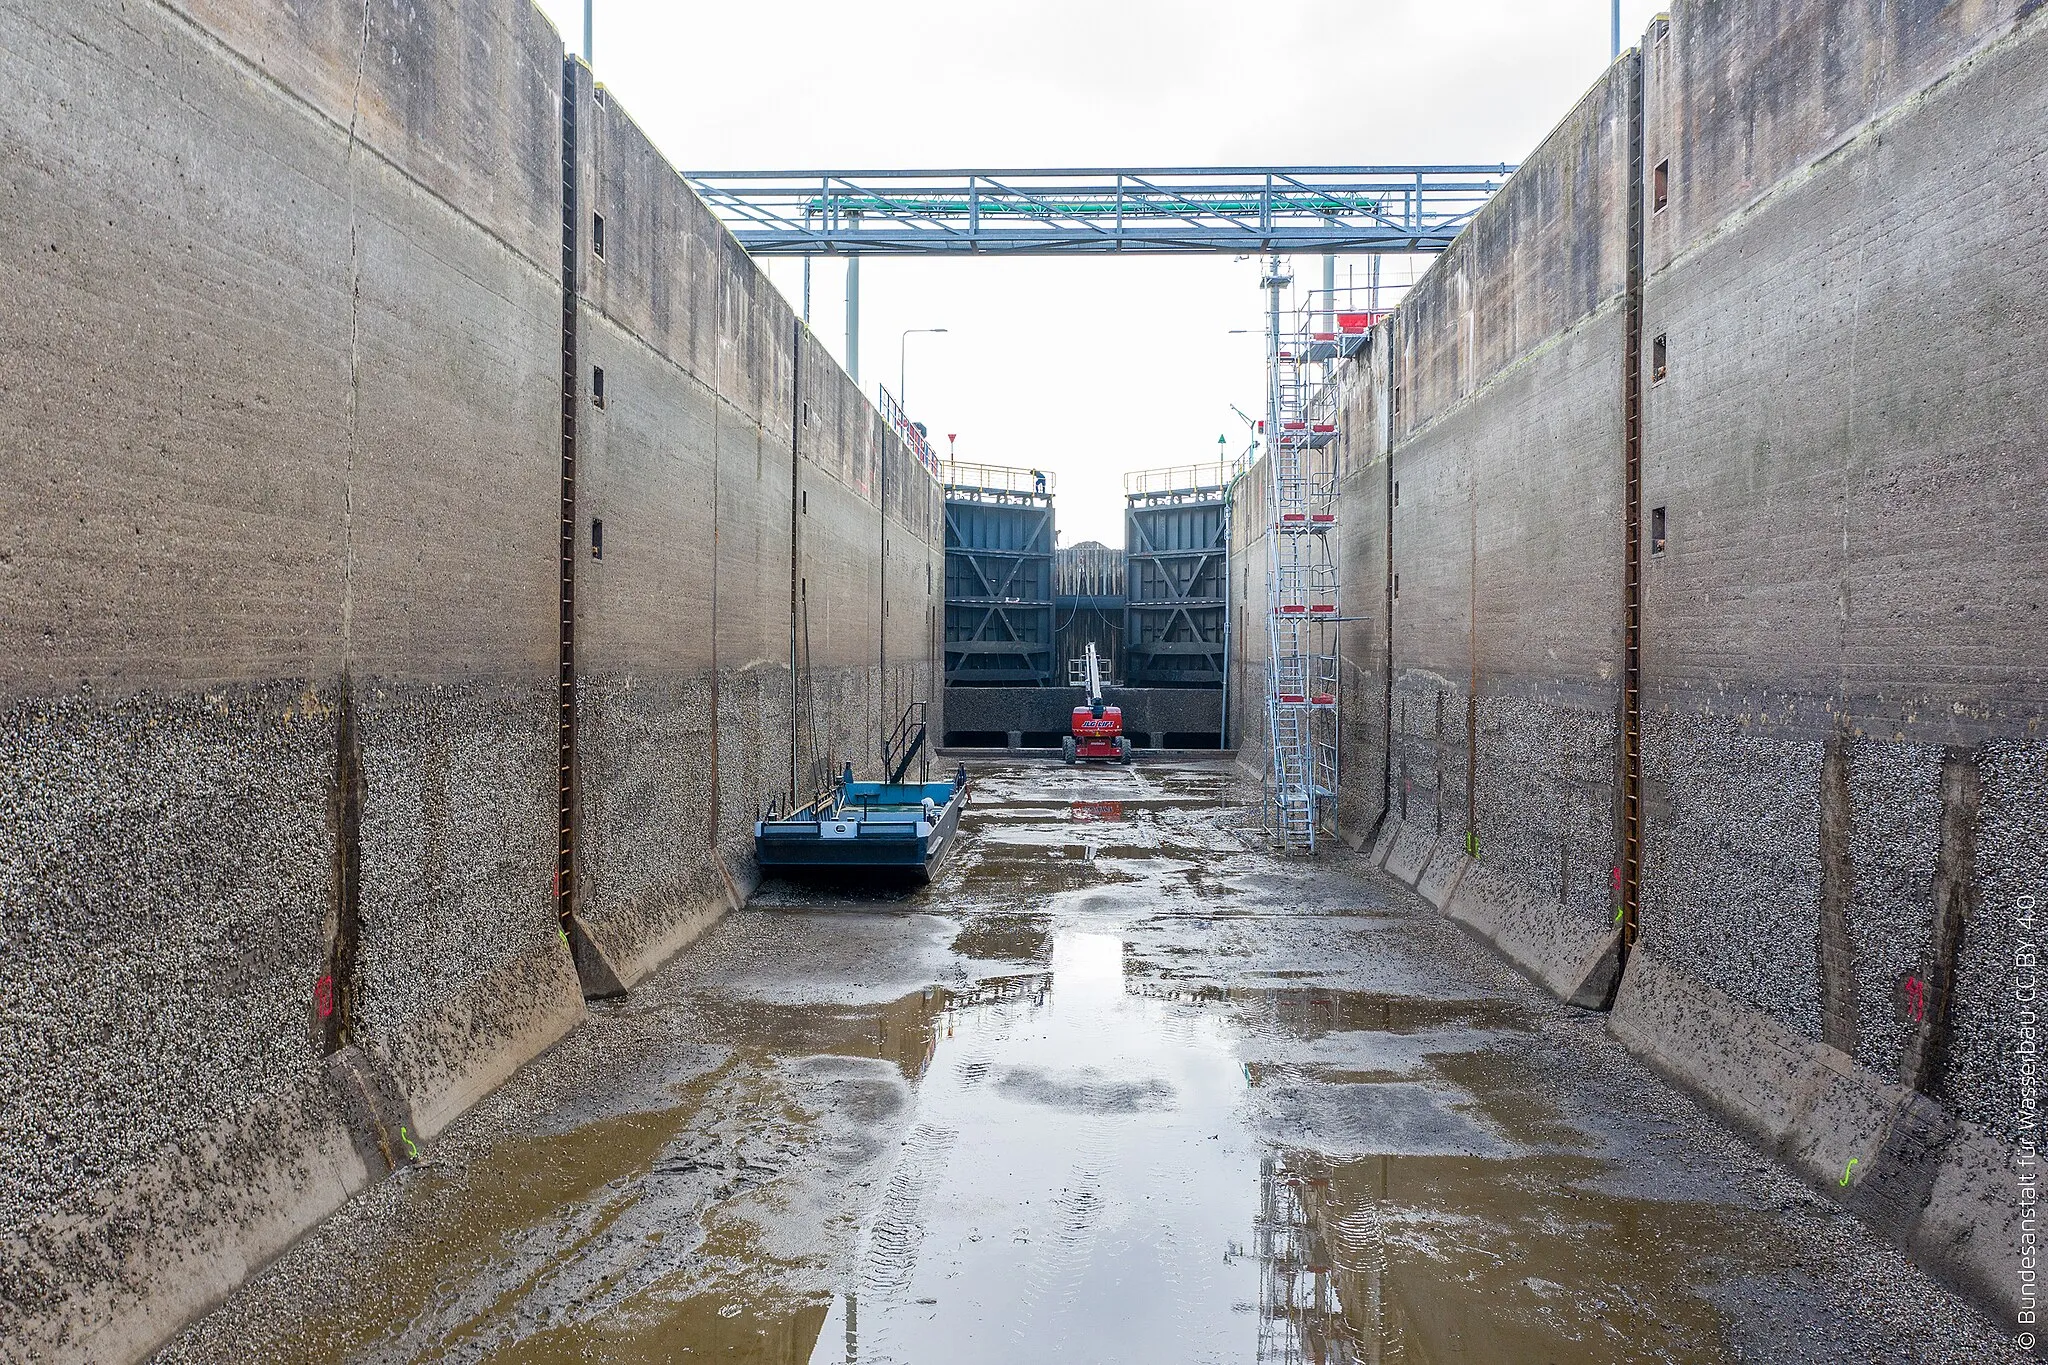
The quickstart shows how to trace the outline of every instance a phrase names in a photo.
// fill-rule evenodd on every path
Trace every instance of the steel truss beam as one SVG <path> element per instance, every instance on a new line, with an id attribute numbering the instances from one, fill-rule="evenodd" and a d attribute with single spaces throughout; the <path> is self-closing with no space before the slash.
<path id="1" fill-rule="evenodd" d="M 683 176 L 752 255 L 974 254 L 1423 253 L 1443 251 L 1516 167 L 1504 164 L 1476 165 L 688 172 Z"/>

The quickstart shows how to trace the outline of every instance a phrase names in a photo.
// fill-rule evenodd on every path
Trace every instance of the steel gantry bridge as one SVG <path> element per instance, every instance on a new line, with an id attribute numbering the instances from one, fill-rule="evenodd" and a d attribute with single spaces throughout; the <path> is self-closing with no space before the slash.
<path id="1" fill-rule="evenodd" d="M 1482 165 L 992 170 L 755 171 L 686 173 L 684 177 L 752 255 L 804 258 L 804 319 L 810 320 L 810 258 L 847 258 L 847 370 L 859 382 L 859 260 L 868 255 L 1227 254 L 1264 256 L 1268 299 L 1266 420 L 1257 424 L 1265 455 L 1267 809 L 1269 831 L 1282 847 L 1310 851 L 1335 830 L 1341 685 L 1338 526 L 1339 359 L 1361 351 L 1386 306 L 1376 274 L 1362 292 L 1335 287 L 1336 254 L 1437 254 L 1448 247 L 1516 168 Z M 1294 308 L 1283 308 L 1282 293 L 1294 284 L 1285 256 L 1322 253 L 1324 286 Z M 924 437 L 883 391 L 882 402 L 899 432 L 923 454 Z M 1228 686 L 1228 619 L 1221 653 L 1211 655 Z M 953 528 L 949 509 L 948 596 L 952 600 Z M 1043 673 L 1053 641 L 1047 630 L 1037 668 Z"/>
<path id="2" fill-rule="evenodd" d="M 684 177 L 753 256 L 950 254 L 1430 253 L 1443 250 L 1515 168 L 1507 164 L 1471 165 L 685 172 Z"/>

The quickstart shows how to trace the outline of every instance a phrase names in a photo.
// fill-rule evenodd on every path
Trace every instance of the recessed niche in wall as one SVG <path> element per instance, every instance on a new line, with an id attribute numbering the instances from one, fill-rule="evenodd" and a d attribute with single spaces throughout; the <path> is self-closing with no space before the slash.
<path id="1" fill-rule="evenodd" d="M 603 559 L 603 523 L 601 519 L 593 518 L 591 524 L 591 552 L 593 559 Z"/>
<path id="2" fill-rule="evenodd" d="M 1654 338 L 1652 345 L 1651 367 L 1653 383 L 1660 382 L 1666 377 L 1668 370 L 1668 348 L 1666 335 L 1660 334 Z"/>
<path id="3" fill-rule="evenodd" d="M 605 255 L 605 220 L 601 214 L 592 214 L 592 246 L 594 255 L 601 260 Z"/>
<path id="4" fill-rule="evenodd" d="M 1667 521 L 1667 508 L 1659 506 L 1652 509 L 1650 523 L 1651 555 L 1662 555 L 1668 544 Z"/>
<path id="5" fill-rule="evenodd" d="M 606 393 L 605 374 L 602 367 L 593 366 L 591 384 L 592 400 L 595 407 L 602 408 L 606 406 Z"/>
<path id="6" fill-rule="evenodd" d="M 1653 211 L 1660 211 L 1667 206 L 1669 194 L 1669 158 L 1658 162 L 1653 171 Z"/>

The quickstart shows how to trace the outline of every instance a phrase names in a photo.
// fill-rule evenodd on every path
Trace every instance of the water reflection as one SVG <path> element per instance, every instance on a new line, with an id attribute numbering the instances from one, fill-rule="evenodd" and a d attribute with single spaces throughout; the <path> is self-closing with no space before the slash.
<path id="1" fill-rule="evenodd" d="M 939 1049 L 918 1091 L 917 1111 L 880 1199 L 862 1229 L 856 1278 L 835 1297 L 811 1357 L 812 1362 L 964 1360 L 986 1361 L 1251 1359 L 1257 1346 L 1258 1269 L 1251 1259 L 1222 1254 L 1251 1227 L 1257 1212 L 1259 1148 L 1241 1120 L 1248 1089 L 1230 1022 L 1127 991 L 1121 935 L 1068 931 L 1053 938 L 1050 975 L 1019 979 L 1003 991 L 950 999 Z"/>
<path id="2" fill-rule="evenodd" d="M 1260 1365 L 1372 1365 L 1402 1356 L 1400 1333 L 1386 1301 L 1387 1252 L 1380 1200 L 1369 1198 L 1344 1211 L 1333 1203 L 1327 1162 L 1310 1152 L 1275 1151 L 1261 1160 L 1259 1214 L 1253 1244 L 1260 1269 L 1259 1331 L 1256 1358 Z M 1376 1158 L 1381 1169 L 1383 1199 L 1386 1157 Z"/>

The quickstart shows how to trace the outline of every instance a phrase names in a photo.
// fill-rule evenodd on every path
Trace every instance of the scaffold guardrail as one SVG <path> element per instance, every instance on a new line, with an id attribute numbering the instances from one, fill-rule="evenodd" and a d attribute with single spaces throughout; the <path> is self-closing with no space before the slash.
<path id="1" fill-rule="evenodd" d="M 1049 470 L 958 461 L 944 461 L 939 467 L 941 481 L 947 489 L 1050 495 L 1056 490 L 1056 474 Z"/>
<path id="2" fill-rule="evenodd" d="M 1230 462 L 1214 461 L 1131 471 L 1124 475 L 1124 486 L 1126 497 L 1189 492 L 1217 492 L 1227 487 L 1235 470 Z"/>
<path id="3" fill-rule="evenodd" d="M 884 386 L 879 391 L 879 409 L 887 422 L 903 441 L 921 466 L 937 480 L 941 463 L 923 431 L 905 413 L 897 399 Z"/>

